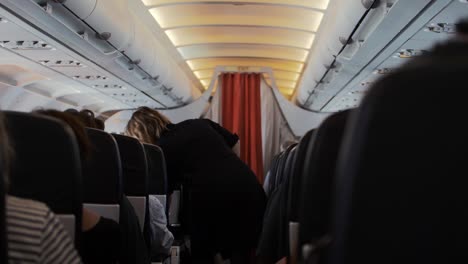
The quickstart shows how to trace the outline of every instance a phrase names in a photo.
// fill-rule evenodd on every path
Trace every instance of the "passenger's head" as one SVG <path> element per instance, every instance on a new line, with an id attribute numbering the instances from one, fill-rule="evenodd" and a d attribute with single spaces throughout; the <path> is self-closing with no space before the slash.
<path id="1" fill-rule="evenodd" d="M 60 120 L 65 123 L 68 124 L 73 131 L 77 139 L 79 145 L 80 151 L 80 155 L 82 160 L 86 160 L 90 152 L 90 147 L 91 145 L 86 132 L 85 128 L 78 118 L 72 114 L 68 112 L 62 112 L 54 110 L 38 110 L 40 111 L 35 111 L 35 113 L 46 116 L 52 117 L 56 119 Z"/>
<path id="2" fill-rule="evenodd" d="M 84 109 L 80 111 L 78 111 L 74 109 L 66 109 L 65 112 L 72 115 L 80 121 L 85 127 L 94 128 L 98 128 L 98 125 L 96 124 L 96 120 L 95 116 L 93 112 L 87 109 Z"/>
<path id="3" fill-rule="evenodd" d="M 101 130 L 105 130 L 105 126 L 104 121 L 101 120 L 96 118 L 95 120 L 96 128 L 97 129 Z"/>
<path id="4" fill-rule="evenodd" d="M 292 140 L 288 140 L 284 142 L 283 142 L 280 147 L 280 151 L 282 152 L 288 149 L 288 147 L 292 145 L 297 143 L 297 142 Z"/>
<path id="5" fill-rule="evenodd" d="M 93 112 L 89 110 L 85 109 L 79 112 L 78 116 L 83 123 L 86 127 L 94 128 L 98 128 L 97 127 L 95 120 L 95 116 Z"/>
<path id="6" fill-rule="evenodd" d="M 142 141 L 146 143 L 155 144 L 160 137 L 163 132 L 167 129 L 167 125 L 171 123 L 168 118 L 161 114 L 157 111 L 147 107 L 139 107 L 133 114 L 127 125 L 126 130 L 126 134 L 137 138 Z"/>
<path id="7" fill-rule="evenodd" d="M 4 179 L 4 181 L 7 185 L 10 165 L 10 163 L 13 153 L 13 150 L 11 146 L 4 118 L 4 114 L 0 113 L 0 164 Z"/>
<path id="8" fill-rule="evenodd" d="M 468 18 L 465 19 L 457 23 L 457 28 L 456 26 L 457 32 L 458 37 L 463 40 L 468 41 Z"/>

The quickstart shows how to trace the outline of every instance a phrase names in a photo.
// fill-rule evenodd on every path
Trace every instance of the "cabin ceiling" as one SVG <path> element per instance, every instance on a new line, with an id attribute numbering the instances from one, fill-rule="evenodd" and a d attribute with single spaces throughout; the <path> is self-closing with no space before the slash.
<path id="1" fill-rule="evenodd" d="M 223 66 L 246 67 L 253 69 L 264 67 L 272 67 L 280 91 L 288 97 L 293 94 L 313 46 L 316 33 L 321 24 L 330 0 L 244 0 L 240 1 L 216 0 L 201 1 L 189 0 L 141 0 L 203 86 L 207 89 L 216 66 Z"/>

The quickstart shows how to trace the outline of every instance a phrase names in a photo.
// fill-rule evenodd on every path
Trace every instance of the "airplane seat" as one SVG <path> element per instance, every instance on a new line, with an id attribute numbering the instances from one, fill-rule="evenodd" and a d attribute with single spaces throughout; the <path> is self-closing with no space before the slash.
<path id="1" fill-rule="evenodd" d="M 272 179 L 276 173 L 277 172 L 279 163 L 280 157 L 282 153 L 278 153 L 278 154 L 274 156 L 270 164 L 270 167 L 265 177 L 263 187 L 267 197 L 270 197 L 272 190 Z"/>
<path id="2" fill-rule="evenodd" d="M 118 146 L 115 138 L 110 134 L 101 130 L 87 128 L 88 135 L 94 147 L 92 151 L 92 155 L 86 167 L 84 176 L 85 190 L 85 197 L 86 207 L 104 217 L 106 217 L 118 222 L 120 227 L 121 232 L 120 263 L 131 263 L 137 264 L 149 262 L 147 246 L 142 233 L 138 217 L 130 202 L 123 194 L 122 165 Z"/>
<path id="3" fill-rule="evenodd" d="M 286 173 L 285 169 L 288 158 L 289 157 L 290 159 L 290 153 L 292 150 L 296 145 L 297 144 L 292 144 L 284 151 L 283 155 L 281 155 L 276 173 L 272 179 L 272 183 L 273 191 L 277 189 L 282 183 L 285 177 Z"/>
<path id="4" fill-rule="evenodd" d="M 115 134 L 112 134 L 118 145 L 121 160 L 122 170 L 123 187 L 124 193 L 132 205 L 139 219 L 140 226 L 143 232 L 146 216 L 148 213 L 148 169 L 145 151 L 143 145 L 135 138 L 127 136 Z"/>
<path id="5" fill-rule="evenodd" d="M 351 110 L 347 110 L 332 115 L 325 120 L 314 133 L 309 144 L 305 150 L 304 165 L 299 175 L 302 187 L 299 201 L 299 209 L 298 220 L 300 229 L 299 236 L 299 258 L 308 262 L 318 256 L 319 263 L 326 259 L 326 252 L 311 252 L 311 248 L 320 249 L 321 243 L 326 243 L 330 232 L 330 215 L 334 190 L 335 174 L 335 168 L 341 144 L 345 131 L 345 127 Z"/>
<path id="6" fill-rule="evenodd" d="M 283 164 L 285 156 L 285 151 L 281 152 L 277 155 L 276 163 L 275 161 L 273 168 L 272 166 L 272 169 L 271 174 L 269 180 L 269 189 L 268 198 L 276 188 L 276 186 L 277 176 L 282 169 Z"/>
<path id="7" fill-rule="evenodd" d="M 6 188 L 4 180 L 2 159 L 0 157 L 0 263 L 7 263 L 8 261 L 7 246 L 6 223 L 6 217 L 5 210 L 6 210 L 5 206 L 6 206 L 5 202 Z"/>
<path id="8" fill-rule="evenodd" d="M 276 187 L 272 192 L 267 202 L 263 221 L 263 225 L 257 249 L 257 255 L 261 260 L 262 262 L 271 263 L 275 263 L 285 257 L 289 256 L 288 218 L 287 220 L 288 193 L 290 176 L 292 171 L 294 158 L 296 151 L 296 143 L 288 147 L 280 159 L 282 159 L 278 168 L 276 183 Z"/>
<path id="9" fill-rule="evenodd" d="M 122 179 L 122 169 L 120 161 L 120 156 L 116 140 L 109 134 L 100 130 L 90 128 L 86 128 L 87 133 L 92 145 L 91 153 L 90 157 L 85 164 L 83 170 L 84 196 L 84 207 L 102 216 L 113 220 L 119 223 L 120 215 L 120 206 L 123 194 Z"/>
<path id="10" fill-rule="evenodd" d="M 143 144 L 145 151 L 147 160 L 149 177 L 148 179 L 149 191 L 149 195 L 155 196 L 162 203 L 166 209 L 166 217 L 168 212 L 168 204 L 167 199 L 168 191 L 167 172 L 165 159 L 164 154 L 161 148 L 155 145 L 147 144 Z"/>
<path id="11" fill-rule="evenodd" d="M 468 213 L 466 205 L 468 204 L 466 168 L 468 153 L 468 129 L 464 123 L 466 119 L 466 99 L 462 96 L 468 72 L 466 45 L 460 43 L 458 49 L 440 51 L 417 59 L 409 65 L 375 83 L 350 121 L 349 132 L 344 141 L 337 168 L 337 194 L 333 222 L 334 235 L 330 253 L 330 263 L 336 264 L 353 263 L 468 263 Z M 450 88 L 453 93 L 446 91 L 445 87 Z"/>
<path id="12" fill-rule="evenodd" d="M 299 226 L 298 220 L 299 208 L 300 195 L 302 188 L 302 171 L 305 165 L 306 161 L 305 156 L 309 145 L 312 144 L 313 139 L 313 135 L 315 130 L 310 130 L 302 137 L 297 147 L 293 164 L 292 172 L 290 176 L 290 180 L 288 194 L 288 207 L 289 235 L 289 241 L 290 255 L 292 263 L 295 263 L 297 259 L 298 246 Z"/>
<path id="13" fill-rule="evenodd" d="M 46 203 L 58 217 L 75 242 L 77 248 L 79 248 L 81 230 L 82 200 L 82 185 L 81 164 L 78 144 L 71 128 L 66 124 L 53 118 L 27 113 L 5 111 L 6 123 L 15 153 L 10 176 L 9 194 L 23 198 L 37 200 Z"/>

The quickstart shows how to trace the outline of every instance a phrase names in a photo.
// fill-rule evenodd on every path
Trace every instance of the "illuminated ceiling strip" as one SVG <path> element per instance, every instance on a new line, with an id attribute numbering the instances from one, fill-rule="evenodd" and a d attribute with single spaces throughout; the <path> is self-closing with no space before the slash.
<path id="1" fill-rule="evenodd" d="M 261 61 L 270 60 L 280 62 L 294 63 L 304 65 L 306 61 L 293 60 L 289 59 L 285 59 L 270 57 L 265 57 L 235 56 L 212 56 L 208 57 L 204 57 L 191 59 L 189 59 L 185 61 L 203 60 L 203 59 L 216 61 L 217 60 L 225 60 L 223 59 L 229 60 L 233 60 L 237 59 L 244 60 L 257 60 Z M 260 67 L 262 66 L 258 66 L 256 67 Z"/>
<path id="2" fill-rule="evenodd" d="M 166 30 L 165 33 L 176 47 L 182 47 L 190 45 L 209 44 L 240 44 L 263 45 L 273 45 L 287 47 L 291 47 L 309 50 L 315 41 L 316 34 L 308 32 L 296 31 L 285 29 L 254 27 L 243 27 L 227 26 L 223 27 L 201 26 L 203 27 L 191 28 L 183 28 Z M 229 35 L 225 33 L 229 31 Z"/>
<path id="3" fill-rule="evenodd" d="M 199 43 L 180 45 L 174 47 L 179 48 L 181 48 L 195 46 L 201 46 L 206 45 L 217 46 L 215 45 L 223 46 L 227 46 L 232 45 L 230 46 L 241 45 L 261 46 L 265 46 L 267 48 L 272 47 L 270 48 L 275 48 L 275 47 L 279 48 L 292 49 L 300 50 L 308 52 L 310 51 L 310 49 L 289 45 L 272 44 L 256 43 L 242 42 L 244 43 L 238 42 L 207 42 L 205 43 Z"/>
<path id="4" fill-rule="evenodd" d="M 236 2 L 220 1 L 213 2 L 209 1 L 187 2 L 181 2 L 173 1 L 175 2 L 153 5 L 145 5 L 150 9 L 162 7 L 172 6 L 185 5 L 223 5 L 246 6 L 250 5 L 253 6 L 274 6 L 281 7 L 294 8 L 308 10 L 323 13 L 325 13 L 327 9 L 323 9 L 299 5 L 280 3 L 257 2 L 241 2 L 237 4 Z"/>
<path id="5" fill-rule="evenodd" d="M 258 58 L 263 59 L 268 58 L 272 59 L 302 62 L 305 62 L 310 52 L 307 51 L 296 49 L 283 50 L 279 49 L 269 49 L 266 47 L 263 49 L 258 49 L 258 47 L 250 49 L 248 46 L 244 47 L 228 47 L 226 48 L 218 46 L 218 47 L 207 45 L 206 48 L 194 48 L 190 47 L 178 49 L 183 58 L 187 60 L 203 58 L 219 58 L 217 57 L 225 58 L 229 57 L 238 58 Z"/>
<path id="6" fill-rule="evenodd" d="M 287 82 L 296 83 L 297 81 L 298 80 L 286 79 L 281 79 L 275 78 L 275 81 L 279 82 L 277 81 Z M 264 78 L 268 81 L 272 81 L 271 80 L 270 76 Z"/>
<path id="7" fill-rule="evenodd" d="M 319 27 L 324 17 L 324 13 L 320 12 L 301 9 L 302 13 L 293 14 L 293 12 L 286 12 L 282 7 L 270 7 L 276 10 L 268 10 L 273 16 L 267 16 L 263 13 L 269 8 L 258 6 L 254 9 L 250 10 L 248 14 L 243 14 L 250 9 L 239 10 L 239 13 L 231 13 L 224 16 L 212 8 L 206 10 L 210 13 L 202 14 L 200 10 L 192 10 L 186 6 L 176 7 L 171 6 L 165 7 L 148 9 L 154 18 L 163 29 L 173 29 L 171 28 L 199 25 L 207 26 L 214 25 L 238 26 L 240 25 L 261 26 L 282 27 L 286 24 L 288 28 L 295 28 L 305 30 L 316 31 Z M 182 17 L 169 16 L 174 13 L 188 12 Z M 285 14 L 285 16 L 279 16 L 279 14 Z M 230 5 L 225 3 L 226 7 Z"/>
<path id="8" fill-rule="evenodd" d="M 307 33 L 316 34 L 317 32 L 313 30 L 308 30 L 300 28 L 281 26 L 261 25 L 257 25 L 235 24 L 191 24 L 189 25 L 176 26 L 170 27 L 166 27 L 162 29 L 167 30 L 174 30 L 188 28 L 209 27 L 229 27 L 260 28 L 267 28 L 276 29 L 287 30 L 303 32 Z"/>
<path id="9" fill-rule="evenodd" d="M 274 66 L 276 69 L 284 71 L 295 71 L 300 73 L 304 67 L 304 64 L 288 65 L 277 65 L 280 63 L 267 63 L 263 62 L 257 63 L 257 61 L 252 60 L 248 61 L 244 61 L 239 63 L 235 62 L 231 62 L 221 61 L 220 62 L 214 61 L 206 62 L 202 64 L 208 64 L 208 67 L 204 68 L 210 68 L 218 66 L 222 66 L 228 68 L 232 68 L 247 67 L 251 70 L 253 69 L 251 68 L 260 69 L 264 67 L 269 67 Z M 199 65 L 199 63 L 195 62 L 191 61 L 187 61 L 187 63 L 192 70 L 192 71 L 196 71 L 202 69 L 203 69 L 203 65 Z M 204 60 L 202 59 L 196 59 L 199 60 Z"/>
<path id="10" fill-rule="evenodd" d="M 290 73 L 299 74 L 299 76 L 302 72 L 301 71 L 297 71 L 289 70 L 279 68 L 275 68 L 269 67 L 275 72 L 281 72 Z M 211 68 L 202 68 L 193 70 L 193 72 L 206 71 L 210 70 L 214 71 L 215 68 L 213 67 L 209 67 Z M 265 67 L 263 66 L 247 66 L 250 68 L 260 68 L 258 69 Z M 238 67 L 240 66 L 228 65 L 223 66 L 229 68 L 234 67 Z M 241 65 L 240 67 L 242 67 Z"/>

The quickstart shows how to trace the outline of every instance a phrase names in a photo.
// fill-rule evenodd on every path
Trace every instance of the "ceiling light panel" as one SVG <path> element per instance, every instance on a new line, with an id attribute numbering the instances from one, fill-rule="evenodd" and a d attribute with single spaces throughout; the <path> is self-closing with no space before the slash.
<path id="1" fill-rule="evenodd" d="M 166 33 L 176 47 L 196 44 L 217 43 L 225 44 L 226 43 L 234 43 L 257 44 L 273 45 L 309 49 L 312 45 L 315 35 L 313 32 L 309 32 L 298 30 L 292 30 L 269 27 L 232 26 L 205 26 L 203 27 L 189 27 L 166 30 Z"/>
<path id="2" fill-rule="evenodd" d="M 204 0 L 206 1 L 192 0 L 179 1 L 175 0 L 143 0 L 143 3 L 147 6 L 155 6 L 170 5 L 186 3 L 199 4 L 200 2 L 207 3 L 234 3 L 238 5 L 241 4 L 249 5 L 256 4 L 263 4 L 291 6 L 306 7 L 304 8 L 318 9 L 323 10 L 327 8 L 330 0 L 290 0 L 286 1 L 282 0 L 239 0 L 235 1 L 229 0 Z"/>
<path id="3" fill-rule="evenodd" d="M 195 76 L 199 79 L 203 79 L 212 78 L 214 72 L 214 68 L 212 69 L 197 71 L 194 72 Z"/>
<path id="4" fill-rule="evenodd" d="M 296 82 L 292 81 L 276 79 L 275 82 L 277 86 L 286 89 L 294 89 L 296 85 Z M 271 85 L 271 79 L 266 79 L 266 82 Z"/>
<path id="5" fill-rule="evenodd" d="M 292 71 L 297 73 L 302 72 L 304 65 L 303 63 L 299 62 L 269 59 L 257 59 L 253 58 L 249 59 L 245 58 L 207 58 L 203 59 L 199 59 L 189 60 L 187 62 L 190 67 L 193 71 L 209 69 L 215 68 L 217 66 L 227 66 L 250 67 L 270 67 L 275 70 Z"/>
<path id="6" fill-rule="evenodd" d="M 278 70 L 274 72 L 274 77 L 277 79 L 285 80 L 296 81 L 296 82 L 299 80 L 300 74 L 295 72 L 279 71 Z"/>
<path id="7" fill-rule="evenodd" d="M 213 57 L 240 57 L 263 58 L 269 58 L 305 62 L 308 55 L 308 50 L 273 46 L 238 44 L 208 44 L 206 45 L 201 45 L 182 47 L 178 49 L 184 59 L 206 58 Z"/>
<path id="8" fill-rule="evenodd" d="M 278 87 L 279 91 L 283 94 L 289 96 L 290 96 L 294 93 L 294 89 L 282 87 Z"/>
<path id="9" fill-rule="evenodd" d="M 209 84 L 216 66 L 226 66 L 232 70 L 248 67 L 250 71 L 257 71 L 264 67 L 272 67 L 277 85 L 284 94 L 291 95 L 298 83 L 310 51 L 314 44 L 316 35 L 330 0 L 243 0 L 239 1 L 219 0 L 207 0 L 203 1 L 189 0 L 142 0 L 158 24 L 187 63 L 206 90 Z"/>
<path id="10" fill-rule="evenodd" d="M 311 9 L 287 7 L 288 6 L 264 5 L 243 5 L 221 4 L 199 4 L 197 5 L 178 5 L 162 6 L 150 9 L 152 15 L 163 29 L 192 26 L 227 25 L 261 26 L 266 27 L 288 28 L 312 32 L 316 32 L 320 24 L 323 17 L 323 13 L 319 11 Z"/>

